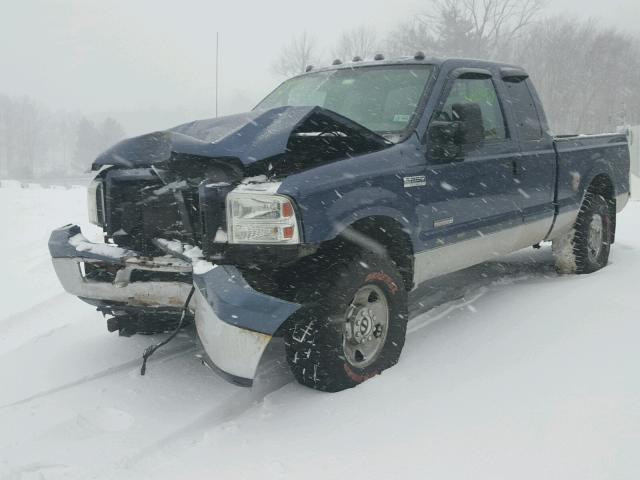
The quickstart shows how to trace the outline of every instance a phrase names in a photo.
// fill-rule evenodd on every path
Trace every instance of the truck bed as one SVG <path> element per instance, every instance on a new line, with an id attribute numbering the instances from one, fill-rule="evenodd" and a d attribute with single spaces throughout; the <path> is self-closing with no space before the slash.
<path id="1" fill-rule="evenodd" d="M 556 190 L 556 196 L 555 200 L 557 219 L 553 231 L 553 235 L 564 233 L 574 222 L 583 197 L 588 186 L 599 176 L 606 176 L 610 179 L 609 186 L 612 190 L 612 197 L 616 199 L 616 210 L 620 211 L 627 202 L 630 190 L 629 183 L 630 154 L 627 137 L 624 133 L 613 133 L 593 135 L 564 135 L 555 137 L 553 142 L 557 157 Z"/>

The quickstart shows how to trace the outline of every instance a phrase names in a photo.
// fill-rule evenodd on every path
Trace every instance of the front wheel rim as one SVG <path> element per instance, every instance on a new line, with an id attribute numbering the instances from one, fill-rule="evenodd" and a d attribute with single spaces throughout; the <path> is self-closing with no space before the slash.
<path id="1" fill-rule="evenodd" d="M 588 257 L 591 262 L 597 262 L 603 247 L 604 229 L 604 224 L 602 216 L 599 214 L 594 214 L 589 225 L 587 241 L 587 249 Z"/>
<path id="2" fill-rule="evenodd" d="M 379 357 L 386 341 L 389 324 L 389 307 L 387 299 L 383 291 L 377 285 L 365 285 L 356 292 L 348 308 L 345 316 L 343 350 L 347 360 L 353 367 L 364 368 L 370 365 Z"/>

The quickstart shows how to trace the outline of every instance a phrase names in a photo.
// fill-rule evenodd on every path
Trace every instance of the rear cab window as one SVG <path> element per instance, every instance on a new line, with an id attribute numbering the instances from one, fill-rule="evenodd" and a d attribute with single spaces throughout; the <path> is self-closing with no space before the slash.
<path id="1" fill-rule="evenodd" d="M 514 127 L 519 135 L 520 141 L 526 142 L 531 141 L 537 141 L 543 139 L 543 132 L 539 115 L 535 103 L 534 99 L 528 84 L 528 80 L 516 79 L 505 79 L 504 83 L 506 95 L 506 100 L 511 106 L 514 117 L 515 123 Z"/>

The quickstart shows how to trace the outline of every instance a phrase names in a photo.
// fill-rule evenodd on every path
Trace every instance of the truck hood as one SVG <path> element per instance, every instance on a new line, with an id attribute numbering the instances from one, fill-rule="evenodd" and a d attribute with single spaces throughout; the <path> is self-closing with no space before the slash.
<path id="1" fill-rule="evenodd" d="M 95 171 L 104 166 L 115 166 L 131 168 L 142 168 L 165 164 L 176 160 L 183 161 L 212 158 L 218 161 L 226 159 L 235 163 L 239 162 L 253 173 L 260 173 L 261 168 L 250 168 L 260 164 L 262 170 L 289 173 L 323 163 L 387 148 L 392 143 L 361 125 L 332 111 L 319 107 L 293 107 L 289 106 L 265 110 L 256 110 L 245 113 L 212 119 L 195 121 L 166 130 L 124 140 L 115 145 L 97 157 L 92 166 Z"/>

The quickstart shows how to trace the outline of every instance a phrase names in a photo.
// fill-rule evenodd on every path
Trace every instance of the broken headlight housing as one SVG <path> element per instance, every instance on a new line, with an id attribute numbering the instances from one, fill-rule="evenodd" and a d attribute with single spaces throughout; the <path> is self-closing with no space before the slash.
<path id="1" fill-rule="evenodd" d="M 104 182 L 100 180 L 93 180 L 89 185 L 87 190 L 88 200 L 88 209 L 89 221 L 94 224 L 100 226 L 104 226 L 105 222 L 105 210 L 104 187 Z"/>
<path id="2" fill-rule="evenodd" d="M 227 217 L 227 224 L 229 243 L 238 244 L 296 244 L 301 243 L 294 205 L 292 200 L 285 196 L 256 192 L 230 192 L 227 197 L 226 203 Z"/>

